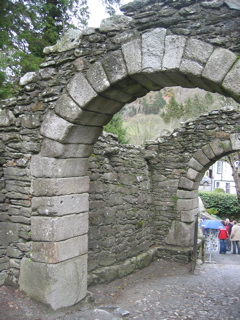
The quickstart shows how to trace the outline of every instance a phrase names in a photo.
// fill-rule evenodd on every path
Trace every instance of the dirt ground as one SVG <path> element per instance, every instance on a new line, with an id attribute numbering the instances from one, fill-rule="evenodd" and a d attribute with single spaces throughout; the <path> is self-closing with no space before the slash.
<path id="1" fill-rule="evenodd" d="M 240 255 L 234 255 L 228 252 L 225 256 L 215 253 L 212 257 L 212 262 L 204 264 L 196 269 L 194 274 L 191 273 L 191 265 L 185 265 L 169 261 L 156 261 L 149 266 L 124 278 L 116 280 L 108 284 L 102 284 L 88 288 L 96 302 L 84 306 L 80 304 L 66 309 L 55 312 L 51 311 L 44 306 L 28 298 L 17 289 L 4 286 L 0 288 L 0 320 L 93 320 L 97 319 L 102 320 L 117 320 L 123 318 L 121 317 L 107 314 L 104 310 L 110 312 L 120 306 L 125 312 L 125 319 L 149 320 L 188 319 L 214 319 L 218 320 L 225 319 L 240 319 L 239 293 L 240 286 L 239 282 L 240 260 Z M 95 308 L 103 310 L 101 316 L 93 316 Z M 224 313 L 229 305 L 233 307 L 231 313 Z M 226 279 L 228 280 L 226 287 Z"/>

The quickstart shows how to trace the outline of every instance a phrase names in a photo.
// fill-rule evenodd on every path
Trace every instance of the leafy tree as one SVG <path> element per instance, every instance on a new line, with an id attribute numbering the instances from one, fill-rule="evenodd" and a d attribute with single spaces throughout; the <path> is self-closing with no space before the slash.
<path id="1" fill-rule="evenodd" d="M 37 0 L 33 1 L 29 0 L 0 0 L 0 54 L 0 98 L 4 98 L 10 96 L 12 92 L 14 79 L 28 72 L 37 70 L 44 57 L 43 48 L 55 44 L 59 38 L 68 28 L 73 27 L 84 28 L 87 24 L 90 12 L 89 11 L 88 0 Z M 107 12 L 113 14 L 114 12 L 114 5 L 120 5 L 120 0 L 101 0 L 105 7 Z"/>
<path id="2" fill-rule="evenodd" d="M 129 142 L 129 141 L 126 137 L 126 132 L 127 130 L 123 128 L 123 122 L 121 114 L 117 113 L 119 114 L 115 114 L 110 122 L 105 126 L 104 127 L 104 131 L 112 133 L 118 135 L 118 139 L 119 143 L 124 144 L 128 144 Z"/>

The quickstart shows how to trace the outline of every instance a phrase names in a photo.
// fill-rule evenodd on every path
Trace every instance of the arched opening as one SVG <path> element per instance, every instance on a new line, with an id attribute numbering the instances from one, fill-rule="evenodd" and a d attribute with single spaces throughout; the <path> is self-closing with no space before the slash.
<path id="1" fill-rule="evenodd" d="M 88 159 L 92 152 L 92 148 L 102 131 L 102 126 L 110 121 L 112 115 L 122 108 L 124 104 L 144 95 L 151 90 L 159 90 L 166 86 L 198 87 L 231 96 L 239 102 L 239 61 L 234 53 L 226 49 L 216 48 L 202 41 L 177 35 L 167 35 L 167 29 L 157 28 L 146 32 L 132 40 L 124 43 L 120 49 L 110 53 L 100 61 L 95 62 L 82 72 L 76 73 L 69 82 L 61 97 L 55 102 L 54 109 L 48 112 L 41 126 L 41 135 L 44 137 L 40 153 L 32 157 L 30 167 L 32 178 L 32 215 L 31 219 L 32 243 L 32 261 L 23 258 L 21 269 L 20 288 L 34 298 L 48 304 L 54 309 L 71 305 L 79 301 L 86 295 L 87 281 L 87 243 L 88 221 Z M 167 240 L 168 244 L 179 244 L 186 246 L 192 243 L 191 232 L 185 239 L 181 231 L 185 227 L 191 231 L 192 217 L 195 209 L 196 187 L 203 172 L 191 167 L 190 161 L 188 172 L 173 165 L 166 169 L 171 171 L 171 178 L 161 180 L 159 166 L 164 163 L 154 163 L 155 154 L 154 146 L 149 146 L 147 158 L 151 167 L 156 171 L 155 192 L 158 187 L 156 195 L 162 194 L 165 198 L 165 207 L 156 201 L 156 205 L 163 215 L 175 210 L 170 220 L 173 221 Z M 174 159 L 179 149 L 173 150 L 168 159 L 170 163 L 177 163 Z M 203 164 L 196 151 L 192 160 Z M 59 291 L 65 292 L 59 297 Z M 187 162 L 187 155 L 182 158 Z M 182 226 L 179 230 L 180 218 Z M 194 150 L 190 149 L 188 156 Z"/>

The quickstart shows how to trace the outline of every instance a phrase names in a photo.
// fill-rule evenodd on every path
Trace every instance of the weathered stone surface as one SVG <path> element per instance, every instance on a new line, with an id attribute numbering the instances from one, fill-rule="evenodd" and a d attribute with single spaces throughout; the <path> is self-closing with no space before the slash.
<path id="1" fill-rule="evenodd" d="M 238 133 L 234 133 L 236 134 L 231 134 L 230 137 L 231 144 L 232 146 L 232 150 L 236 150 L 236 151 L 240 149 L 240 134 Z"/>
<path id="2" fill-rule="evenodd" d="M 237 60 L 237 61 L 233 66 L 224 79 L 222 85 L 224 89 L 234 94 L 234 95 L 237 99 L 239 102 L 240 88 L 240 60 Z"/>
<path id="3" fill-rule="evenodd" d="M 215 156 L 215 155 L 209 144 L 206 144 L 208 145 L 203 146 L 202 151 L 206 154 L 207 158 L 211 159 L 210 160 L 214 158 Z"/>
<path id="4" fill-rule="evenodd" d="M 6 127 L 16 123 L 16 119 L 12 111 L 10 110 L 4 109 L 0 109 L 0 116 L 1 114 L 0 120 L 0 124 L 2 127 Z"/>
<path id="5" fill-rule="evenodd" d="M 113 84 L 123 79 L 127 76 L 127 70 L 126 66 L 121 50 L 119 50 L 113 52 L 109 54 L 108 55 L 102 62 L 103 67 L 111 84 Z"/>
<path id="6" fill-rule="evenodd" d="M 206 64 L 207 61 L 212 53 L 214 48 L 212 45 L 197 39 L 193 39 L 191 38 L 186 42 L 186 46 L 184 50 L 184 57 L 190 60 L 192 60 L 198 62 L 202 64 Z"/>
<path id="7" fill-rule="evenodd" d="M 203 70 L 203 66 L 199 63 L 198 62 L 186 59 L 182 59 L 180 67 L 180 71 L 185 74 L 190 74 L 196 76 L 200 76 Z"/>
<path id="8" fill-rule="evenodd" d="M 122 50 L 126 63 L 128 74 L 130 75 L 138 73 L 140 73 L 142 69 L 142 62 L 141 43 L 141 39 L 139 38 L 137 38 L 122 45 Z"/>
<path id="9" fill-rule="evenodd" d="M 82 34 L 81 31 L 80 31 L 76 29 L 70 29 L 65 32 L 62 37 L 55 45 L 47 47 L 44 48 L 43 52 L 47 54 L 57 52 L 62 52 L 70 50 L 75 48 L 78 47 L 81 41 Z"/>
<path id="10" fill-rule="evenodd" d="M 209 163 L 209 160 L 206 155 L 206 154 L 201 151 L 203 150 L 201 150 L 197 151 L 195 154 L 194 152 L 193 158 L 197 161 L 203 166 L 207 166 L 205 165 Z"/>
<path id="11" fill-rule="evenodd" d="M 83 212 L 87 212 L 89 207 L 88 202 L 88 196 L 88 193 L 78 194 L 64 195 L 48 197 L 32 197 L 32 204 L 33 214 L 36 215 L 40 214 L 41 215 L 57 216 L 61 216 L 70 214 Z"/>
<path id="12" fill-rule="evenodd" d="M 202 74 L 203 77 L 214 82 L 215 83 L 220 83 L 224 78 L 232 66 L 235 61 L 236 61 L 237 57 L 235 54 L 228 50 L 220 48 L 216 48 L 213 52 L 206 64 L 206 65 Z"/>
<path id="13" fill-rule="evenodd" d="M 42 143 L 41 156 L 45 157 L 56 158 L 84 158 L 90 156 L 93 150 L 93 145 L 79 144 L 65 144 L 45 138 Z"/>
<path id="14" fill-rule="evenodd" d="M 170 36 L 166 36 L 165 43 L 165 50 L 163 58 L 162 67 L 163 70 L 174 70 L 179 68 L 181 61 L 186 41 L 186 38 L 182 36 L 168 35 Z"/>
<path id="15" fill-rule="evenodd" d="M 40 177 L 58 178 L 71 177 L 86 176 L 87 169 L 88 165 L 88 158 L 80 158 L 58 159 L 52 158 L 37 156 L 33 156 L 30 163 L 31 174 L 35 177 Z"/>
<path id="16" fill-rule="evenodd" d="M 185 190 L 178 189 L 177 191 L 177 195 L 178 199 L 192 199 L 198 197 L 198 190 L 189 191 Z"/>
<path id="17" fill-rule="evenodd" d="M 132 20 L 132 18 L 121 15 L 116 15 L 102 20 L 100 27 L 100 32 L 104 32 L 115 31 L 124 29 L 129 26 Z"/>
<path id="18" fill-rule="evenodd" d="M 31 257 L 34 261 L 38 262 L 47 263 L 57 263 L 71 259 L 85 254 L 86 256 L 88 250 L 88 246 L 87 235 L 84 235 L 76 237 L 64 241 L 52 242 L 32 242 L 31 253 Z"/>
<path id="19" fill-rule="evenodd" d="M 192 190 L 194 187 L 194 182 L 191 180 L 184 177 L 181 177 L 179 182 L 179 186 L 180 188 L 188 190 Z"/>
<path id="20" fill-rule="evenodd" d="M 198 172 L 202 171 L 204 167 L 203 166 L 203 165 L 199 163 L 196 159 L 192 158 L 191 159 L 188 164 L 189 167 L 198 171 Z"/>
<path id="21" fill-rule="evenodd" d="M 111 120 L 112 116 L 94 112 L 90 112 L 82 110 L 68 95 L 62 95 L 55 105 L 55 110 L 56 114 L 68 121 L 72 123 L 85 125 L 96 126 L 101 126 L 105 125 Z"/>
<path id="22" fill-rule="evenodd" d="M 179 211 L 190 210 L 194 209 L 198 207 L 198 198 L 193 198 L 195 199 L 178 199 L 177 204 L 177 210 Z"/>
<path id="23" fill-rule="evenodd" d="M 0 244 L 3 245 L 7 245 L 9 242 L 6 237 L 6 222 L 0 222 Z"/>
<path id="24" fill-rule="evenodd" d="M 193 169 L 194 168 L 189 168 L 187 172 L 186 177 L 192 180 L 196 181 L 199 174 L 199 173 L 198 171 Z"/>
<path id="25" fill-rule="evenodd" d="M 231 9 L 235 9 L 240 10 L 240 2 L 239 4 L 238 0 L 226 0 L 224 1 Z"/>
<path id="26" fill-rule="evenodd" d="M 172 224 L 172 226 L 166 239 L 166 243 L 170 245 L 185 246 L 192 246 L 193 244 L 193 229 L 192 224 L 187 224 L 182 222 L 176 221 L 175 220 Z"/>
<path id="27" fill-rule="evenodd" d="M 34 179 L 33 182 L 32 187 L 34 196 L 52 196 L 61 195 L 72 194 L 85 193 L 88 191 L 89 187 L 89 177 L 87 176 L 85 177 L 77 177 L 52 179 L 50 178 L 42 178 Z"/>
<path id="28" fill-rule="evenodd" d="M 160 28 L 158 28 L 151 31 L 143 33 L 142 38 L 142 71 L 144 72 L 151 73 L 153 72 L 162 70 L 162 61 L 164 53 L 165 45 L 165 43 L 166 29 Z"/>
<path id="29" fill-rule="evenodd" d="M 229 151 L 233 150 L 231 148 L 231 144 L 229 140 L 222 141 L 218 139 L 216 139 L 212 141 L 211 140 L 210 145 L 215 155 L 219 155 L 224 153 L 223 152 Z"/>
<path id="30" fill-rule="evenodd" d="M 94 98 L 97 97 L 97 94 L 93 89 L 87 80 L 82 73 L 78 73 L 74 75 L 67 87 L 67 89 L 70 95 L 77 104 L 82 108 L 84 108 L 86 104 Z"/>
<path id="31" fill-rule="evenodd" d="M 7 268 L 8 275 L 17 283 L 19 268 L 17 261 L 27 254 L 31 238 L 38 236 L 38 240 L 50 248 L 57 247 L 62 259 L 66 259 L 68 253 L 59 242 L 79 236 L 79 227 L 86 236 L 88 220 L 80 227 L 75 214 L 69 214 L 65 217 L 44 217 L 32 215 L 32 194 L 36 191 L 43 196 L 45 209 L 48 198 L 53 198 L 53 208 L 62 208 L 55 195 L 66 197 L 68 192 L 74 196 L 83 190 L 80 186 L 68 185 L 71 177 L 86 176 L 87 161 L 76 159 L 91 156 L 89 170 L 94 187 L 90 191 L 91 198 L 89 244 L 89 269 L 96 271 L 103 264 L 109 269 L 143 252 L 142 266 L 149 258 L 144 255 L 153 244 L 164 243 L 165 248 L 159 256 L 188 261 L 187 255 L 182 252 L 187 240 L 179 247 L 175 245 L 182 236 L 181 230 L 192 233 L 194 210 L 176 210 L 177 199 L 196 201 L 200 177 L 211 163 L 227 153 L 240 150 L 237 136 L 239 125 L 239 115 L 235 112 L 218 110 L 189 122 L 170 136 L 161 137 L 158 142 L 148 143 L 144 152 L 130 146 L 119 146 L 114 138 L 100 137 L 101 144 L 92 151 L 93 146 L 101 131 L 100 127 L 126 104 L 145 94 L 149 90 L 158 90 L 166 86 L 199 87 L 209 91 L 223 93 L 239 101 L 239 62 L 234 60 L 239 54 L 239 13 L 234 0 L 225 1 L 169 1 L 145 0 L 127 4 L 125 11 L 130 18 L 118 18 L 128 22 L 117 25 L 112 18 L 105 29 L 86 29 L 79 38 L 75 36 L 67 52 L 63 46 L 50 54 L 37 73 L 21 79 L 21 85 L 17 98 L 2 100 L 0 123 L 1 127 L 0 148 L 2 169 L 1 174 L 0 221 L 16 224 L 15 230 L 10 225 L 7 243 L 0 253 L 4 257 L 0 269 L 2 275 Z M 35 162 L 39 185 L 30 185 L 35 178 L 29 168 L 30 158 L 40 153 L 43 158 Z M 168 231 L 177 251 L 169 253 L 165 241 Z M 54 107 L 61 97 L 69 93 L 72 100 L 69 105 L 64 99 L 56 108 L 58 115 L 54 113 Z M 183 45 L 168 39 L 186 39 L 186 44 L 182 53 Z M 63 185 L 53 182 L 46 186 L 47 180 L 64 179 Z M 172 221 L 177 222 L 180 218 L 182 225 L 170 229 Z M 215 136 L 220 142 L 219 146 L 210 143 Z M 161 70 L 163 55 L 166 63 L 166 71 Z M 6 255 L 8 245 L 8 255 L 17 255 L 9 261 Z M 206 158 L 201 155 L 194 156 L 199 149 Z M 50 249 L 46 249 L 47 260 L 50 256 Z M 39 129 L 44 120 L 44 131 Z M 204 72 L 208 73 L 205 78 L 201 76 Z M 65 194 L 64 187 L 70 189 Z M 71 203 L 66 210 L 71 210 Z M 105 273 L 104 280 L 109 279 Z"/>
<path id="32" fill-rule="evenodd" d="M 1 234 L 1 230 L 4 229 L 6 233 L 6 238 L 7 243 L 14 243 L 18 242 L 18 236 L 19 228 L 19 224 L 16 223 L 6 222 L 6 224 L 5 228 L 1 227 L 0 230 L 0 236 Z M 4 244 L 4 241 L 1 240 L 0 243 L 3 244 Z"/>
<path id="33" fill-rule="evenodd" d="M 76 258 L 56 264 L 48 264 L 30 261 L 23 257 L 21 264 L 20 280 L 19 278 L 20 289 L 28 295 L 37 300 L 50 306 L 54 310 L 61 308 L 70 306 L 75 304 L 81 300 L 86 296 L 87 284 L 87 255 L 83 255 Z"/>
<path id="34" fill-rule="evenodd" d="M 88 232 L 88 213 L 80 213 L 82 214 L 77 214 L 60 217 L 46 217 L 34 216 L 31 218 L 32 238 L 33 241 L 48 241 L 53 242 L 66 240 L 70 238 L 80 236 Z"/>
<path id="35" fill-rule="evenodd" d="M 181 221 L 186 223 L 190 223 L 195 221 L 196 219 L 197 214 L 199 209 L 198 208 L 198 207 L 194 209 L 187 208 L 187 210 L 186 211 L 182 210 L 181 213 Z"/>
<path id="36" fill-rule="evenodd" d="M 87 78 L 89 82 L 93 88 L 96 92 L 100 93 L 104 91 L 109 88 L 110 84 L 101 62 L 97 61 L 88 69 L 87 74 Z"/>
<path id="37" fill-rule="evenodd" d="M 34 81 L 35 79 L 36 81 L 37 73 L 35 72 L 30 72 L 26 73 L 23 77 L 21 77 L 19 82 L 20 86 L 24 86 Z"/>

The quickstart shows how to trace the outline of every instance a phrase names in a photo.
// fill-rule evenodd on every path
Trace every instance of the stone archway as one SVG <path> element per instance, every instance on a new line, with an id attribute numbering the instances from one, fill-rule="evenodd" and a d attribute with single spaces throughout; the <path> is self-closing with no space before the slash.
<path id="1" fill-rule="evenodd" d="M 167 30 L 163 28 L 156 28 L 122 45 L 121 49 L 111 52 L 103 59 L 94 63 L 84 72 L 79 72 L 74 75 L 68 84 L 65 91 L 56 102 L 54 109 L 48 112 L 41 126 L 41 134 L 44 138 L 40 154 L 31 158 L 31 174 L 33 178 L 32 191 L 33 196 L 32 203 L 33 214 L 31 219 L 32 237 L 32 253 L 33 261 L 29 262 L 27 258 L 22 260 L 20 283 L 20 288 L 34 298 L 50 305 L 54 309 L 74 304 L 79 301 L 86 295 L 88 208 L 88 179 L 86 175 L 88 159 L 93 146 L 102 130 L 102 126 L 108 122 L 113 114 L 122 108 L 124 104 L 144 95 L 151 90 L 159 90 L 165 86 L 181 85 L 183 87 L 200 87 L 206 90 L 227 94 L 233 97 L 239 101 L 239 77 L 240 63 L 235 54 L 227 49 L 215 48 L 211 45 L 202 41 L 177 35 L 167 35 Z M 181 207 L 187 191 L 185 191 L 182 199 L 177 201 L 178 211 L 182 211 Z M 192 173 L 191 167 L 186 178 Z M 182 178 L 180 185 L 184 184 Z"/>

